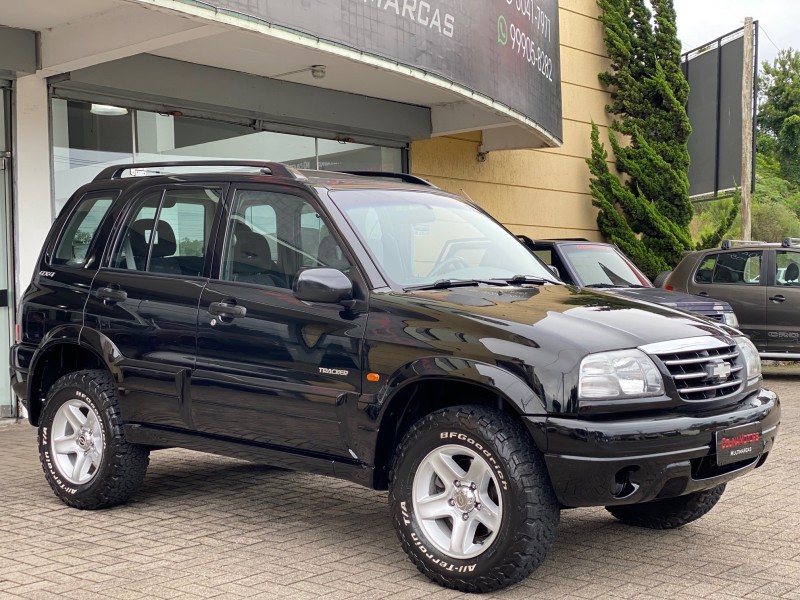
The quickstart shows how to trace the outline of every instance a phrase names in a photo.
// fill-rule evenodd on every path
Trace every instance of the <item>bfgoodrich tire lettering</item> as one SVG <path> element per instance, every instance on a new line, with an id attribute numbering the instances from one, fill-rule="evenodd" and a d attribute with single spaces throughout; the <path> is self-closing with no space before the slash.
<path id="1" fill-rule="evenodd" d="M 49 389 L 40 421 L 38 441 L 41 463 L 47 480 L 58 497 L 69 506 L 81 509 L 97 509 L 124 503 L 142 484 L 149 461 L 149 449 L 125 441 L 116 400 L 116 386 L 112 377 L 103 370 L 85 370 L 64 375 Z"/>
<path id="2" fill-rule="evenodd" d="M 700 518 L 712 509 L 718 502 L 725 489 L 725 483 L 714 488 L 682 496 L 645 503 L 619 506 L 607 506 L 606 510 L 618 519 L 627 524 L 640 527 L 655 529 L 668 529 L 677 528 Z"/>
<path id="3" fill-rule="evenodd" d="M 464 406 L 441 410 L 426 416 L 409 430 L 398 449 L 390 476 L 390 504 L 395 528 L 404 550 L 420 571 L 439 584 L 466 592 L 487 592 L 503 588 L 527 577 L 546 557 L 555 538 L 559 517 L 559 509 L 542 459 L 520 422 L 502 412 L 481 407 Z"/>

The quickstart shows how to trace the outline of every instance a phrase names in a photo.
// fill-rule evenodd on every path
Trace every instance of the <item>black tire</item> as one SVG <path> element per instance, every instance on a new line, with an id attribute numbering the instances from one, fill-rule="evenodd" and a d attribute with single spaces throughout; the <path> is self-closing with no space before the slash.
<path id="1" fill-rule="evenodd" d="M 45 477 L 59 499 L 69 506 L 81 509 L 99 509 L 124 503 L 138 490 L 143 481 L 149 461 L 149 448 L 128 443 L 125 439 L 116 399 L 116 383 L 107 372 L 100 370 L 84 370 L 65 375 L 55 382 L 48 392 L 40 420 L 38 438 L 40 458 Z M 58 415 L 57 429 L 62 429 L 61 424 L 70 420 L 65 414 L 81 413 L 94 424 L 95 435 L 83 435 L 70 424 L 64 427 L 75 432 L 69 435 L 77 438 L 74 464 L 82 453 L 88 456 L 98 448 L 102 451 L 91 455 L 96 457 L 96 465 L 93 460 L 86 475 L 67 472 L 73 452 L 55 451 L 55 440 L 65 436 L 58 436 L 53 427 Z M 79 443 L 86 444 L 88 451 L 83 451 Z M 67 446 L 73 441 L 66 440 Z"/>
<path id="2" fill-rule="evenodd" d="M 518 582 L 532 573 L 546 558 L 555 539 L 560 516 L 559 508 L 543 460 L 521 422 L 504 413 L 483 407 L 462 406 L 442 410 L 425 416 L 407 432 L 396 453 L 390 474 L 390 508 L 395 528 L 403 548 L 419 571 L 440 585 L 466 592 L 490 592 Z M 427 533 L 424 525 L 415 512 L 414 477 L 425 472 L 421 466 L 437 451 L 463 452 L 473 455 L 473 459 L 458 464 L 464 472 L 479 458 L 484 462 L 477 464 L 486 474 L 484 480 L 492 478 L 486 496 L 474 496 L 479 499 L 474 508 L 468 508 L 469 518 L 481 518 L 475 511 L 489 510 L 487 497 L 498 510 L 498 526 L 481 541 L 477 541 L 483 525 L 478 524 L 472 547 L 479 548 L 488 541 L 488 545 L 477 556 L 461 559 L 437 548 L 436 542 Z M 434 521 L 445 537 L 453 534 L 453 521 Z M 474 488 L 454 485 L 451 491 Z M 443 487 L 442 498 L 447 497 L 448 489 Z M 464 457 L 454 455 L 454 460 L 464 461 Z M 437 471 L 431 478 L 439 482 Z M 454 511 L 459 509 L 451 503 Z"/>
<path id="3" fill-rule="evenodd" d="M 645 503 L 628 505 L 612 506 L 607 506 L 606 510 L 619 520 L 629 525 L 646 528 L 663 530 L 677 528 L 696 520 L 708 513 L 717 503 L 725 490 L 726 485 L 722 484 L 714 488 L 682 496 Z"/>
<path id="4" fill-rule="evenodd" d="M 659 288 L 663 288 L 666 282 L 667 278 L 671 275 L 672 271 L 662 271 L 657 275 L 653 281 L 653 285 Z"/>

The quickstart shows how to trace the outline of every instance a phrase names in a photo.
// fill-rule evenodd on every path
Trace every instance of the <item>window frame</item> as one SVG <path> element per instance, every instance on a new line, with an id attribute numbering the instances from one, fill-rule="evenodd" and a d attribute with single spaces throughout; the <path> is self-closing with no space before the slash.
<path id="1" fill-rule="evenodd" d="M 220 190 L 220 197 L 210 221 L 209 237 L 203 258 L 203 268 L 200 275 L 178 275 L 183 279 L 208 279 L 213 261 L 213 254 L 221 217 L 230 187 L 229 181 L 192 181 L 183 183 L 153 183 L 138 190 L 130 198 L 126 199 L 125 205 L 118 216 L 110 237 L 111 243 L 107 244 L 101 263 L 101 269 L 144 276 L 167 277 L 174 278 L 177 274 L 159 272 L 147 270 L 134 270 L 117 267 L 112 264 L 112 260 L 133 217 L 138 204 L 145 196 L 157 191 L 161 191 L 161 198 L 153 223 L 158 223 L 163 205 L 164 194 L 169 190 L 206 189 L 212 188 Z M 151 247 L 148 251 L 148 259 Z"/>
<path id="2" fill-rule="evenodd" d="M 770 269 L 769 265 L 774 262 L 774 254 L 767 249 L 762 249 L 738 249 L 727 251 L 717 251 L 707 253 L 701 257 L 697 264 L 691 277 L 691 283 L 698 286 L 717 285 L 726 285 L 742 286 L 750 288 L 764 286 L 768 284 L 768 280 L 770 276 Z M 720 256 L 740 253 L 744 252 L 752 253 L 761 255 L 761 261 L 759 267 L 759 278 L 758 282 L 734 281 L 725 282 L 719 281 L 715 281 L 716 274 Z M 697 279 L 699 273 L 705 261 L 711 257 L 715 257 L 714 267 L 712 270 L 712 277 L 711 281 L 701 281 Z"/>
<path id="3" fill-rule="evenodd" d="M 52 268 L 83 269 L 91 267 L 93 263 L 90 259 L 95 251 L 98 241 L 103 236 L 97 235 L 104 230 L 109 219 L 113 217 L 115 206 L 122 192 L 120 188 L 85 189 L 78 199 L 74 200 L 74 205 L 67 204 L 60 218 L 62 221 L 59 227 L 59 232 L 57 236 L 53 236 L 52 240 L 45 252 L 45 264 Z M 87 246 L 84 263 L 80 265 L 72 265 L 65 263 L 56 263 L 56 254 L 80 208 L 87 200 L 87 196 L 100 196 L 105 194 L 111 197 L 111 202 L 100 220 L 92 238 Z"/>
<path id="4" fill-rule="evenodd" d="M 354 283 L 354 291 L 364 287 L 366 282 L 361 271 L 359 261 L 355 258 L 353 249 L 343 238 L 339 230 L 338 223 L 333 219 L 321 200 L 304 188 L 288 185 L 264 183 L 233 182 L 228 191 L 220 216 L 214 251 L 214 260 L 209 274 L 210 279 L 232 285 L 241 285 L 273 290 L 289 294 L 294 294 L 291 288 L 274 286 L 222 278 L 229 242 L 233 233 L 232 220 L 237 194 L 242 191 L 263 192 L 297 197 L 301 201 L 313 208 L 328 228 L 330 234 L 338 244 L 344 257 L 351 263 L 350 271 L 346 274 Z M 302 241 L 301 230 L 301 209 L 293 226 L 292 235 L 295 241 Z M 309 267 L 299 266 L 295 274 Z"/>

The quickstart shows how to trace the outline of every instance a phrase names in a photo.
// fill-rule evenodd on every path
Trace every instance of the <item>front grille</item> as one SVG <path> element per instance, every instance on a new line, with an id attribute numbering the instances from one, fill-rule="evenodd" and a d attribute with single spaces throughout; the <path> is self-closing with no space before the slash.
<path id="1" fill-rule="evenodd" d="M 738 392 L 743 384 L 743 362 L 737 345 L 734 343 L 705 348 L 680 349 L 673 352 L 660 352 L 656 354 L 669 372 L 681 399 L 688 401 L 700 401 L 726 397 Z"/>

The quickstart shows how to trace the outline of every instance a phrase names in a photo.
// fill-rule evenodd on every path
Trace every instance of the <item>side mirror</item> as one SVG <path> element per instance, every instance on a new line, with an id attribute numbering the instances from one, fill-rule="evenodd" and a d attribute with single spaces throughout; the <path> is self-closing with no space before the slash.
<path id="1" fill-rule="evenodd" d="M 560 279 L 560 275 L 559 271 L 557 267 L 552 265 L 548 265 L 549 269 Z"/>
<path id="2" fill-rule="evenodd" d="M 352 292 L 353 286 L 351 280 L 342 272 L 336 269 L 328 268 L 310 268 L 299 272 L 293 287 L 295 297 L 301 300 L 310 302 L 341 303 L 352 299 Z"/>

